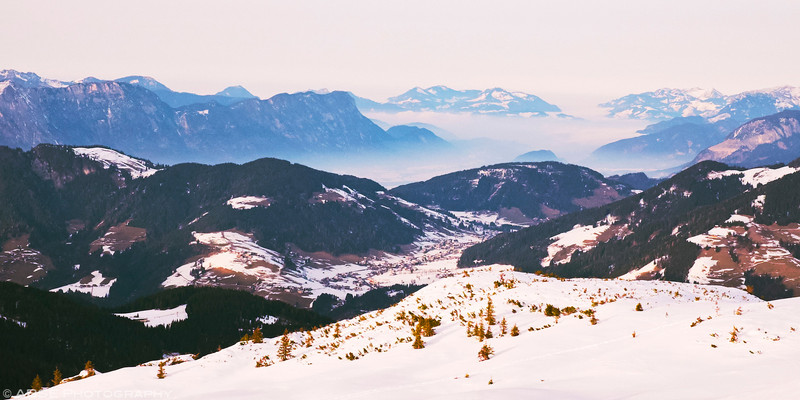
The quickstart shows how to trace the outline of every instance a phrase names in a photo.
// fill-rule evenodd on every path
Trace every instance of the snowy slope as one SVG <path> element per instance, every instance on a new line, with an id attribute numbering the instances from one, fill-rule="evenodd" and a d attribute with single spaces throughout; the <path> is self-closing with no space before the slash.
<path id="1" fill-rule="evenodd" d="M 52 292 L 68 292 L 70 291 L 86 293 L 96 297 L 107 297 L 111 288 L 117 279 L 104 277 L 100 271 L 93 271 L 91 274 L 72 284 L 71 284 L 49 290 Z"/>
<path id="2" fill-rule="evenodd" d="M 113 165 L 119 169 L 130 173 L 133 179 L 151 176 L 159 170 L 150 167 L 142 160 L 134 158 L 110 149 L 101 147 L 84 148 L 76 146 L 73 150 L 75 154 L 85 156 L 102 163 L 106 169 Z"/>
<path id="3" fill-rule="evenodd" d="M 167 326 L 174 322 L 181 321 L 187 319 L 188 317 L 186 310 L 187 305 L 185 304 L 173 308 L 163 310 L 159 309 L 143 310 L 134 312 L 115 314 L 115 315 L 142 322 L 149 327 L 153 327 L 161 325 Z"/>
<path id="4" fill-rule="evenodd" d="M 261 344 L 238 344 L 197 360 L 166 366 L 166 379 L 156 379 L 157 363 L 122 369 L 46 390 L 30 398 L 73 398 L 76 393 L 154 393 L 173 399 L 215 398 L 238 399 L 280 398 L 285 399 L 512 399 L 535 398 L 560 399 L 596 399 L 623 398 L 648 399 L 795 398 L 797 359 L 800 354 L 800 300 L 792 299 L 766 303 L 736 289 L 665 282 L 606 280 L 560 280 L 513 272 L 507 267 L 495 266 L 438 281 L 390 308 L 312 331 L 313 343 L 305 345 L 308 334 L 291 333 L 293 358 L 258 369 L 255 362 L 268 355 L 267 364 L 277 361 L 278 337 Z M 519 336 L 502 335 L 499 325 L 490 326 L 495 337 L 482 341 L 467 335 L 467 324 L 482 323 L 489 297 L 493 301 L 497 320 L 506 319 L 509 327 L 519 326 Z M 423 337 L 424 349 L 412 349 L 412 315 L 441 320 L 432 337 Z M 577 312 L 556 319 L 541 312 L 549 303 L 559 308 L 575 307 Z M 488 361 L 478 361 L 478 350 L 487 342 L 495 352 Z M 598 321 L 591 324 L 592 309 Z M 634 311 L 639 302 L 644 311 Z"/>

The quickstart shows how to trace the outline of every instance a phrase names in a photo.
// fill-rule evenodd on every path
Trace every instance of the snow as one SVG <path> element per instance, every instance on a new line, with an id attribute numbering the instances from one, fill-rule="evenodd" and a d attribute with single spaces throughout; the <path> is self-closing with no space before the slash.
<path id="1" fill-rule="evenodd" d="M 617 279 L 631 281 L 636 280 L 643 276 L 648 276 L 661 270 L 661 269 L 657 264 L 657 260 L 655 260 L 642 267 L 631 271 L 617 278 Z"/>
<path id="2" fill-rule="evenodd" d="M 700 234 L 689 238 L 686 240 L 701 247 L 708 247 L 725 246 L 724 244 L 720 244 L 723 239 L 731 235 L 739 235 L 734 229 L 716 226 L 704 234 Z"/>
<path id="3" fill-rule="evenodd" d="M 239 197 L 232 198 L 225 203 L 235 209 L 246 210 L 258 207 L 267 207 L 270 205 L 270 201 L 267 197 L 259 196 L 243 196 Z"/>
<path id="4" fill-rule="evenodd" d="M 118 169 L 126 171 L 130 173 L 133 179 L 141 178 L 151 176 L 159 170 L 147 167 L 144 161 L 131 157 L 110 149 L 98 147 L 88 148 L 76 147 L 72 149 L 76 155 L 85 156 L 93 160 L 101 162 L 107 170 L 112 165 L 116 166 Z"/>
<path id="5" fill-rule="evenodd" d="M 744 185 L 748 185 L 754 188 L 761 184 L 765 184 L 779 179 L 785 176 L 796 172 L 800 169 L 787 166 L 774 169 L 765 167 L 755 168 L 742 171 L 735 170 L 717 171 L 710 172 L 707 177 L 709 180 L 720 179 L 727 176 L 736 176 L 741 175 L 740 180 Z"/>
<path id="6" fill-rule="evenodd" d="M 561 280 L 514 272 L 507 267 L 493 266 L 440 280 L 387 309 L 340 322 L 341 336 L 333 338 L 333 325 L 314 330 L 312 347 L 301 346 L 306 333 L 290 333 L 289 338 L 297 344 L 292 350 L 294 358 L 278 362 L 276 355 L 278 338 L 255 344 L 234 345 L 199 359 L 166 366 L 166 379 L 156 379 L 157 362 L 126 368 L 50 388 L 30 398 L 74 398 L 76 393 L 159 393 L 174 400 L 202 398 L 247 399 L 279 398 L 284 399 L 516 399 L 535 398 L 558 399 L 710 399 L 754 397 L 786 399 L 796 398 L 796 361 L 800 355 L 800 298 L 773 301 L 770 306 L 738 289 L 669 282 L 584 279 Z M 501 335 L 497 324 L 491 327 L 495 337 L 482 342 L 466 335 L 466 322 L 477 323 L 490 295 L 493 301 L 497 319 L 505 318 L 510 326 L 518 325 L 520 336 Z M 411 348 L 412 326 L 397 317 L 411 314 L 442 320 L 432 337 L 424 337 L 424 349 Z M 599 322 L 593 326 L 581 312 L 556 318 L 545 316 L 540 309 L 547 304 L 593 311 Z M 486 343 L 495 350 L 488 361 L 478 361 L 477 352 Z M 275 365 L 256 369 L 256 360 L 268 355 Z M 737 340 L 730 341 L 732 327 L 738 329 Z M 633 311 L 638 302 L 645 311 Z M 501 283 L 514 281 L 512 289 Z"/>
<path id="7" fill-rule="evenodd" d="M 23 328 L 27 327 L 27 324 L 28 323 L 17 320 L 16 319 L 7 317 L 1 314 L 0 315 L 0 320 L 4 320 L 13 322 L 14 323 Z"/>
<path id="8" fill-rule="evenodd" d="M 687 281 L 702 284 L 707 284 L 711 283 L 711 279 L 709 278 L 709 274 L 711 271 L 711 267 L 715 266 L 717 262 L 711 257 L 700 257 L 695 260 L 693 265 L 690 269 L 687 276 Z"/>
<path id="9" fill-rule="evenodd" d="M 740 222 L 745 224 L 749 224 L 753 221 L 753 217 L 748 216 L 744 215 L 733 214 L 730 218 L 725 221 L 727 223 Z"/>
<path id="10" fill-rule="evenodd" d="M 148 327 L 163 326 L 168 326 L 174 322 L 181 321 L 187 319 L 188 317 L 186 310 L 187 305 L 185 304 L 169 309 L 163 310 L 157 309 L 145 310 L 127 313 L 119 313 L 114 315 L 142 322 Z"/>
<path id="11" fill-rule="evenodd" d="M 162 283 L 162 287 L 176 287 L 189 285 L 196 280 L 192 275 L 192 270 L 220 270 L 226 273 L 237 273 L 247 276 L 266 277 L 276 275 L 275 269 L 283 269 L 283 259 L 278 252 L 264 248 L 256 244 L 250 236 L 234 231 L 204 233 L 192 232 L 196 242 L 211 247 L 213 250 L 211 254 L 194 262 L 184 264 Z M 268 265 L 253 265 L 259 261 L 263 261 Z"/>
<path id="12" fill-rule="evenodd" d="M 498 213 L 490 211 L 451 211 L 451 213 L 460 219 L 465 221 L 479 223 L 487 226 L 493 223 L 498 226 L 508 225 L 519 226 L 526 226 L 512 221 L 502 217 Z"/>
<path id="13" fill-rule="evenodd" d="M 264 316 L 257 319 L 257 320 L 263 324 L 268 325 L 274 324 L 278 322 L 278 318 L 270 315 L 266 315 Z"/>
<path id="14" fill-rule="evenodd" d="M 764 194 L 758 196 L 753 200 L 752 205 L 754 207 L 758 209 L 763 209 L 766 199 L 766 195 L 762 195 Z"/>
<path id="15" fill-rule="evenodd" d="M 565 258 L 555 261 L 556 264 L 566 263 L 570 261 L 573 253 L 578 250 L 584 251 L 594 247 L 599 236 L 609 229 L 610 225 L 589 226 L 577 225 L 571 230 L 552 237 L 553 242 L 547 247 L 548 255 L 540 261 L 543 267 L 548 266 L 558 253 L 566 249 L 572 249 Z"/>
<path id="16" fill-rule="evenodd" d="M 52 292 L 56 292 L 60 291 L 65 293 L 70 291 L 86 293 L 94 297 L 107 297 L 111 288 L 117 279 L 115 278 L 105 278 L 100 271 L 94 271 L 88 276 L 74 283 L 49 290 Z M 92 278 L 86 283 L 80 283 L 85 279 L 90 276 Z"/>

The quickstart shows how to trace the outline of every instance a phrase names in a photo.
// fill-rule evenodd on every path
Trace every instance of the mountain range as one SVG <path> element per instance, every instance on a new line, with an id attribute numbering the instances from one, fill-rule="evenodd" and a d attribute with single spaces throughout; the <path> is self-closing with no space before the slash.
<path id="1" fill-rule="evenodd" d="M 662 120 L 680 117 L 699 116 L 713 123 L 730 118 L 739 125 L 751 119 L 779 112 L 784 110 L 800 108 L 800 88 L 787 86 L 773 88 L 743 92 L 733 95 L 725 95 L 715 90 L 706 90 L 698 88 L 686 89 L 675 89 L 665 88 L 654 91 L 627 95 L 604 103 L 599 106 L 609 109 L 608 115 L 612 117 L 654 120 Z"/>
<path id="2" fill-rule="evenodd" d="M 564 116 L 559 107 L 545 101 L 537 96 L 521 92 L 512 92 L 499 88 L 495 88 L 483 90 L 457 90 L 444 86 L 434 86 L 427 88 L 416 87 L 400 95 L 389 98 L 386 102 L 382 103 L 353 95 L 357 106 L 362 112 L 383 112 L 394 113 L 406 111 L 423 112 L 428 111 L 454 113 L 466 113 L 487 115 L 518 116 L 526 117 L 555 115 Z"/>
<path id="3" fill-rule="evenodd" d="M 5 70 L 0 84 L 0 145 L 29 149 L 41 143 L 76 145 L 104 145 L 160 163 L 199 161 L 207 163 L 236 161 L 243 162 L 266 156 L 290 157 L 323 154 L 327 156 L 393 154 L 404 152 L 437 150 L 442 143 L 431 131 L 395 130 L 391 136 L 359 112 L 351 96 L 343 92 L 320 95 L 314 93 L 280 94 L 266 100 L 230 96 L 247 96 L 247 91 L 229 88 L 217 95 L 205 96 L 173 92 L 151 78 L 131 77 L 113 81 L 102 81 L 90 78 L 78 83 L 50 81 L 34 75 Z"/>

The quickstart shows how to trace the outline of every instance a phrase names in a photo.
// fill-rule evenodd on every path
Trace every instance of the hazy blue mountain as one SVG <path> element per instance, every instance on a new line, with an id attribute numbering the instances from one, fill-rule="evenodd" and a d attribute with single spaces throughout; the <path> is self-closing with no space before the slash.
<path id="1" fill-rule="evenodd" d="M 239 85 L 235 85 L 237 86 L 232 86 L 228 87 L 221 91 L 215 94 L 215 96 L 232 97 L 230 98 L 245 99 L 256 98 L 256 96 L 251 93 L 246 89 Z"/>
<path id="2" fill-rule="evenodd" d="M 409 146 L 419 148 L 420 144 L 424 144 L 426 150 L 448 150 L 453 149 L 452 145 L 429 130 L 424 128 L 413 126 L 403 125 L 399 125 L 386 130 L 387 135 L 394 139 L 399 146 Z"/>
<path id="3" fill-rule="evenodd" d="M 533 151 L 527 152 L 516 157 L 513 161 L 518 162 L 532 162 L 555 161 L 559 161 L 559 159 L 552 151 L 548 150 L 535 150 Z"/>
<path id="4" fill-rule="evenodd" d="M 693 159 L 703 150 L 723 140 L 729 132 L 726 125 L 722 123 L 712 124 L 700 119 L 680 119 L 674 123 L 672 121 L 659 123 L 661 130 L 652 125 L 643 130 L 646 134 L 636 137 L 619 140 L 600 147 L 593 152 L 588 163 L 595 166 L 623 166 L 628 169 L 664 169 L 687 163 Z"/>
<path id="5" fill-rule="evenodd" d="M 234 161 L 242 162 L 266 156 L 287 158 L 297 155 L 323 154 L 334 157 L 357 154 L 385 154 L 414 151 L 439 146 L 436 136 L 428 130 L 392 137 L 359 112 L 352 97 L 343 91 L 323 95 L 310 92 L 278 95 L 266 100 L 211 96 L 215 99 L 225 99 L 228 103 L 216 100 L 208 102 L 208 96 L 171 92 L 155 80 L 141 77 L 131 77 L 116 81 L 103 81 L 92 79 L 62 87 L 57 87 L 33 76 L 25 77 L 27 84 L 20 84 L 14 74 L 11 80 L 0 81 L 0 145 L 29 149 L 41 143 L 80 145 L 103 145 L 162 163 L 197 161 L 208 163 Z M 175 101 L 189 100 L 193 103 L 174 108 L 165 100 L 170 98 Z M 242 90 L 230 90 L 228 94 L 243 95 Z"/>

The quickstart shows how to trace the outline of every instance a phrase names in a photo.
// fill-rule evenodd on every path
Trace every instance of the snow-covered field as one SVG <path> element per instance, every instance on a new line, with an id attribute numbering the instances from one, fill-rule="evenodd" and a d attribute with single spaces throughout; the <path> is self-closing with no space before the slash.
<path id="1" fill-rule="evenodd" d="M 72 291 L 86 293 L 96 297 L 107 297 L 111 288 L 117 279 L 104 277 L 100 271 L 93 271 L 91 274 L 72 284 L 52 289 L 51 292 L 59 292 L 57 291 L 67 292 Z"/>
<path id="2" fill-rule="evenodd" d="M 161 325 L 167 326 L 174 322 L 181 321 L 187 319 L 188 317 L 186 310 L 187 305 L 184 304 L 174 308 L 165 310 L 157 309 L 145 310 L 127 313 L 120 313 L 115 315 L 142 322 L 149 327 L 153 327 Z"/>
<path id="3" fill-rule="evenodd" d="M 510 271 L 509 267 L 491 266 L 441 279 L 386 310 L 377 311 L 310 332 L 290 334 L 292 359 L 278 361 L 279 337 L 260 344 L 237 344 L 194 361 L 166 366 L 166 379 L 157 379 L 157 362 L 119 370 L 47 389 L 31 398 L 72 398 L 90 393 L 127 393 L 174 399 L 216 398 L 235 399 L 534 399 L 732 399 L 745 398 L 796 399 L 798 362 L 800 355 L 800 298 L 765 303 L 738 289 L 667 282 L 585 279 L 561 280 Z M 431 337 L 422 337 L 424 349 L 412 349 L 414 318 L 430 318 L 441 322 Z M 489 327 L 494 337 L 482 340 L 467 334 L 469 326 Z M 486 343 L 494 350 L 489 360 L 479 362 L 478 351 Z M 485 311 L 491 297 L 497 324 L 489 326 Z M 559 319 L 543 313 L 549 303 L 562 311 Z M 508 332 L 502 335 L 501 320 L 506 319 Z M 272 365 L 256 369 L 259 360 Z M 513 326 L 518 327 L 519 336 L 510 335 Z"/>
<path id="4" fill-rule="evenodd" d="M 112 165 L 116 166 L 118 169 L 126 171 L 130 173 L 133 179 L 151 176 L 159 170 L 148 167 L 143 161 L 126 155 L 110 149 L 99 147 L 84 148 L 80 147 L 76 147 L 72 149 L 75 154 L 85 156 L 93 160 L 101 162 L 107 170 Z"/>

